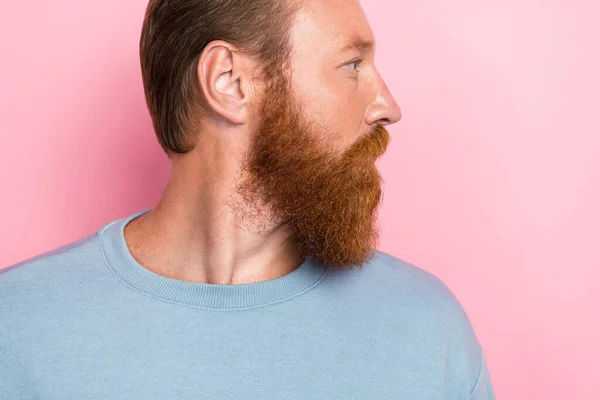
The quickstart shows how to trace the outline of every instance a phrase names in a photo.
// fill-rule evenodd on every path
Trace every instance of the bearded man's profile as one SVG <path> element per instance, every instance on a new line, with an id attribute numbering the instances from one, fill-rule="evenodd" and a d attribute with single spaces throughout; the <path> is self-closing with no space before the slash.
<path id="1" fill-rule="evenodd" d="M 91 235 L 0 271 L 0 314 L 8 323 L 0 327 L 0 391 L 9 399 L 491 399 L 495 398 L 484 354 L 465 311 L 449 288 L 432 274 L 379 250 L 378 211 L 382 198 L 382 179 L 375 164 L 390 145 L 389 126 L 401 120 L 401 110 L 375 65 L 375 37 L 358 0 L 150 0 L 144 18 L 139 47 L 145 98 L 156 137 L 170 163 L 170 178 L 157 205 L 108 222 Z"/>

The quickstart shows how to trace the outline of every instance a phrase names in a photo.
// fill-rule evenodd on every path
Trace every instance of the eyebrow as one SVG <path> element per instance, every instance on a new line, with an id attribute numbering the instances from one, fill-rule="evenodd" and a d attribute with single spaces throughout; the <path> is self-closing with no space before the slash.
<path id="1" fill-rule="evenodd" d="M 364 52 L 373 50 L 375 45 L 373 41 L 365 39 L 361 37 L 357 37 L 343 47 L 340 52 L 343 52 L 349 50 L 358 50 Z"/>

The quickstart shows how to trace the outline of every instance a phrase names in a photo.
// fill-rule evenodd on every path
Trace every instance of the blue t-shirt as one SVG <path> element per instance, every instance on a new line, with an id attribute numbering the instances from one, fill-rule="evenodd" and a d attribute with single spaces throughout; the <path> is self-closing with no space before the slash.
<path id="1" fill-rule="evenodd" d="M 138 264 L 125 245 L 123 230 L 126 223 L 150 210 L 145 210 L 111 222 L 92 235 L 0 271 L 0 399 L 237 399 L 370 399 L 435 400 L 495 399 L 483 352 L 465 312 L 448 287 L 432 274 L 380 251 L 370 263 L 350 270 L 327 269 L 307 259 L 294 271 L 276 279 L 247 284 L 223 285 L 188 282 L 160 276 Z"/>

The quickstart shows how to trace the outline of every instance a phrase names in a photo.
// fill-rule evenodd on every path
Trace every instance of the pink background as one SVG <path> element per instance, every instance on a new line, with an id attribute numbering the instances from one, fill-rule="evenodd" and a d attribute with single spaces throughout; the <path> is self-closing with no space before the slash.
<path id="1" fill-rule="evenodd" d="M 600 147 L 598 113 L 600 98 L 599 3 L 591 0 L 506 0 L 492 4 L 475 0 L 394 2 L 385 0 L 366 0 L 362 2 L 377 37 L 377 65 L 403 110 L 403 120 L 389 129 L 393 137 L 391 147 L 379 164 L 386 182 L 384 203 L 381 211 L 382 249 L 434 273 L 451 287 L 469 314 L 487 357 L 498 399 L 597 399 L 600 350 L 600 249 Z M 92 233 L 110 221 L 156 204 L 168 177 L 168 162 L 155 140 L 144 102 L 138 59 L 138 41 L 146 0 L 64 1 L 10 2 L 0 15 L 0 134 L 2 139 L 0 221 L 0 266 L 6 266 Z"/>

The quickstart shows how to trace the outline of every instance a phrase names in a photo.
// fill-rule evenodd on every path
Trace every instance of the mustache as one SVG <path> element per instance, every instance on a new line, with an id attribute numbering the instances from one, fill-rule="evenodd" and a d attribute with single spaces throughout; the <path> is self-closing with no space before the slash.
<path id="1" fill-rule="evenodd" d="M 365 135 L 357 140 L 347 151 L 344 156 L 344 158 L 351 160 L 361 159 L 367 162 L 373 162 L 383 155 L 387 149 L 388 146 L 391 139 L 389 133 L 386 128 L 380 125 L 376 125 Z"/>

